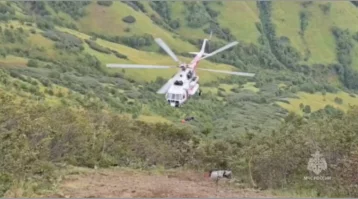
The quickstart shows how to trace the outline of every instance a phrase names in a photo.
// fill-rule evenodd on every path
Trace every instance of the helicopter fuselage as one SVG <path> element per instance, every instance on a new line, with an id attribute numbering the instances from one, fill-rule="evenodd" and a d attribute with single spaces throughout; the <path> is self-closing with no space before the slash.
<path id="1" fill-rule="evenodd" d="M 199 76 L 197 76 L 194 69 L 196 65 L 192 64 L 188 66 L 183 65 L 179 67 L 182 69 L 173 77 L 173 83 L 168 90 L 166 94 L 166 99 L 169 104 L 173 107 L 178 107 L 184 103 L 192 96 L 196 94 L 199 89 Z"/>
<path id="2" fill-rule="evenodd" d="M 161 87 L 157 92 L 157 94 L 165 94 L 166 100 L 172 107 L 178 107 L 187 101 L 190 97 L 194 95 L 198 92 L 199 96 L 201 95 L 201 91 L 199 88 L 199 77 L 196 73 L 197 67 L 200 60 L 206 59 L 215 55 L 220 52 L 221 52 L 238 44 L 237 41 L 230 43 L 210 53 L 205 53 L 206 45 L 208 39 L 204 39 L 201 48 L 199 52 L 188 52 L 195 55 L 194 59 L 188 64 L 185 64 L 179 60 L 176 56 L 165 43 L 164 41 L 159 38 L 156 38 L 155 41 L 175 62 L 180 63 L 179 66 L 180 70 Z M 159 69 L 163 69 L 174 68 L 178 67 L 178 65 L 174 67 L 172 66 L 146 65 L 134 64 L 107 64 L 107 67 L 116 68 L 128 68 Z M 221 70 L 216 70 L 210 69 L 198 68 L 198 70 L 202 70 L 207 71 L 225 74 L 229 74 L 243 76 L 253 76 L 256 74 Z M 211 33 L 209 40 L 212 35 Z"/>

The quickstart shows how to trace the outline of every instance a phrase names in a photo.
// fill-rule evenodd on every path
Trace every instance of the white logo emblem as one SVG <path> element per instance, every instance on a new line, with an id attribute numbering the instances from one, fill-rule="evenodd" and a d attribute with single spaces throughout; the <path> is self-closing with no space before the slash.
<path id="1" fill-rule="evenodd" d="M 327 169 L 327 164 L 325 160 L 322 156 L 319 151 L 316 151 L 315 154 L 312 154 L 312 158 L 310 158 L 308 164 L 307 168 L 308 170 L 313 172 L 317 175 L 321 173 L 322 171 Z"/>

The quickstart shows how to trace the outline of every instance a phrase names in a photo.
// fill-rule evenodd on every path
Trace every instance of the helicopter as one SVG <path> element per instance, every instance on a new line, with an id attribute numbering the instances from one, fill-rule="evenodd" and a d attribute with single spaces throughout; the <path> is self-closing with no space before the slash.
<path id="1" fill-rule="evenodd" d="M 241 76 L 252 77 L 256 75 L 253 73 L 238 72 L 221 70 L 217 70 L 201 68 L 197 68 L 199 62 L 202 60 L 215 55 L 238 44 L 237 41 L 232 42 L 210 53 L 205 53 L 205 49 L 207 42 L 212 38 L 212 32 L 209 38 L 204 39 L 202 45 L 200 52 L 189 52 L 192 54 L 196 55 L 192 61 L 188 64 L 180 61 L 177 57 L 173 52 L 163 40 L 159 38 L 155 38 L 155 42 L 179 65 L 175 66 L 149 65 L 127 64 L 107 64 L 107 68 L 121 68 L 144 69 L 159 69 L 180 68 L 178 72 L 163 85 L 157 92 L 159 94 L 165 94 L 165 98 L 169 105 L 173 107 L 180 107 L 189 99 L 194 95 L 197 94 L 201 96 L 201 91 L 199 88 L 199 77 L 196 73 L 196 69 L 200 70 L 218 73 L 228 74 Z"/>

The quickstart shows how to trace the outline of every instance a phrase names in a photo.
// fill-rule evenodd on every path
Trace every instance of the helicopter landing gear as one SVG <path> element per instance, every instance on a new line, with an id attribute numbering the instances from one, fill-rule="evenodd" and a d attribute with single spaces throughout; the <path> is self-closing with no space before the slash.
<path id="1" fill-rule="evenodd" d="M 199 94 L 198 92 L 199 96 L 201 96 L 202 92 L 201 88 L 200 90 L 199 88 Z"/>

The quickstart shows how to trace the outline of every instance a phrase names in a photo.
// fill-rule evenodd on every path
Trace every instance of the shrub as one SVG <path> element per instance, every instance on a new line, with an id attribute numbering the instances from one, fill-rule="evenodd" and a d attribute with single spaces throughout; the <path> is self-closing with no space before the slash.
<path id="1" fill-rule="evenodd" d="M 335 97 L 334 101 L 338 104 L 342 104 L 343 102 L 343 100 L 341 98 L 337 97 Z"/>
<path id="2" fill-rule="evenodd" d="M 306 105 L 303 110 L 304 112 L 308 114 L 309 113 L 311 113 L 311 107 L 308 105 Z"/>
<path id="3" fill-rule="evenodd" d="M 114 50 L 111 50 L 111 52 L 115 54 L 116 57 L 123 59 L 128 59 L 128 57 L 127 56 L 120 53 Z"/>
<path id="4" fill-rule="evenodd" d="M 35 60 L 30 59 L 27 64 L 28 67 L 32 67 L 35 68 L 39 67 L 39 63 Z"/>
<path id="5" fill-rule="evenodd" d="M 127 23 L 135 23 L 136 21 L 135 17 L 134 17 L 130 15 L 125 17 L 121 20 Z"/>
<path id="6" fill-rule="evenodd" d="M 109 54 L 111 54 L 111 50 L 107 48 L 101 46 L 95 42 L 90 40 L 88 40 L 86 39 L 85 41 L 92 49 L 102 53 Z"/>
<path id="7" fill-rule="evenodd" d="M 111 1 L 97 1 L 97 4 L 103 6 L 109 7 L 114 3 Z"/>

